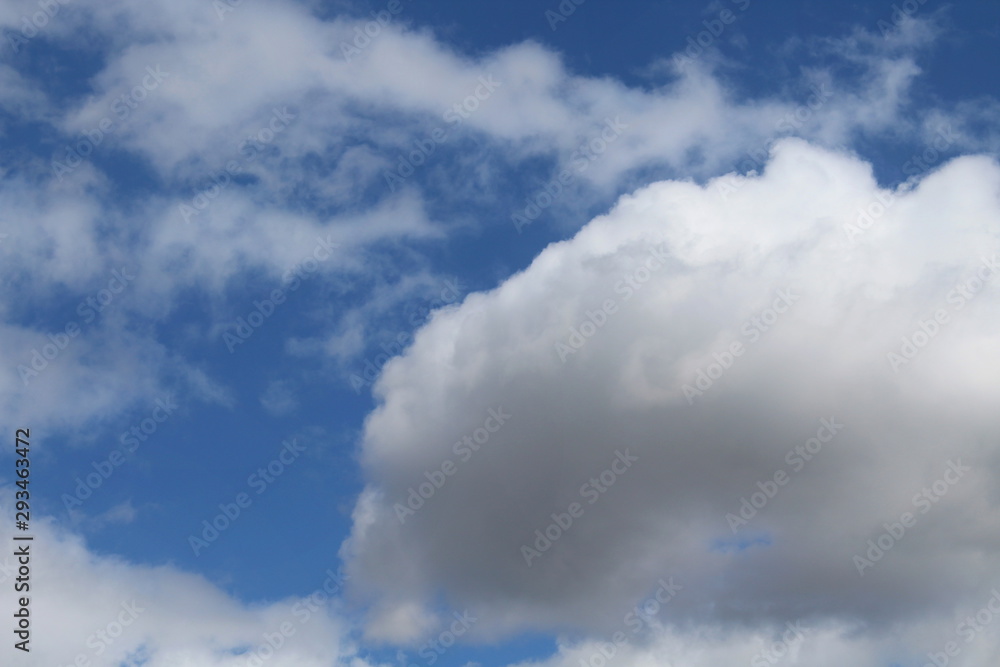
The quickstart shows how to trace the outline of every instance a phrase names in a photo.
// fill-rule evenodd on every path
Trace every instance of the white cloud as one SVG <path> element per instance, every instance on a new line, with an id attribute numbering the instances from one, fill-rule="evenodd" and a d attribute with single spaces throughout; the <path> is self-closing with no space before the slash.
<path id="1" fill-rule="evenodd" d="M 361 593 L 380 606 L 430 604 L 439 593 L 456 609 L 470 608 L 483 618 L 473 632 L 481 639 L 539 627 L 607 633 L 660 576 L 674 575 L 686 585 L 664 622 L 671 629 L 737 624 L 757 632 L 799 617 L 817 625 L 856 628 L 866 642 L 882 642 L 891 627 L 931 616 L 938 630 L 951 624 L 951 610 L 970 606 L 997 570 L 995 539 L 1000 513 L 981 500 L 998 489 L 993 408 L 999 396 L 995 264 L 1000 247 L 999 167 L 984 157 L 963 157 L 894 193 L 879 189 L 867 164 L 852 156 L 785 139 L 760 177 L 723 177 L 702 187 L 686 182 L 658 182 L 627 197 L 568 241 L 551 245 L 526 269 L 490 293 L 472 294 L 458 310 L 441 314 L 420 331 L 409 353 L 388 363 L 374 390 L 381 403 L 366 422 L 362 459 L 371 483 L 356 512 L 354 536 L 343 548 Z M 862 578 L 854 558 L 907 510 L 917 522 Z M 727 517 L 781 469 L 788 475 L 778 494 L 733 534 Z M 525 551 L 575 501 L 584 511 L 527 565 Z M 471 456 L 461 444 L 497 405 L 511 417 Z M 581 488 L 612 465 L 620 449 L 641 460 L 600 491 Z M 913 497 L 945 475 L 950 461 L 970 468 L 933 503 Z M 830 442 L 808 463 L 788 453 L 817 435 Z M 423 482 L 428 499 L 401 523 L 399 507 Z M 861 209 L 876 213 L 869 227 L 853 235 Z M 920 347 L 913 359 L 903 337 Z M 831 664 L 811 655 L 809 665 Z"/>
<path id="2" fill-rule="evenodd" d="M 166 178 L 190 182 L 220 171 L 247 136 L 266 128 L 273 109 L 293 108 L 296 118 L 271 143 L 284 160 L 247 166 L 250 173 L 281 183 L 281 173 L 295 169 L 311 187 L 323 188 L 323 174 L 297 171 L 294 162 L 307 157 L 357 160 L 359 147 L 376 146 L 389 166 L 432 127 L 442 127 L 454 134 L 471 130 L 483 134 L 513 156 L 555 154 L 564 167 L 572 164 L 575 148 L 594 137 L 606 119 L 621 116 L 631 129 L 618 146 L 583 175 L 586 181 L 605 188 L 640 166 L 665 165 L 675 169 L 713 169 L 770 140 L 779 121 L 805 101 L 793 94 L 784 99 L 737 101 L 709 58 L 671 74 L 668 83 L 644 90 L 629 88 L 610 78 L 589 78 L 572 74 L 553 51 L 533 42 L 510 45 L 476 59 L 461 57 L 428 31 L 406 30 L 398 22 L 387 25 L 356 58 L 346 61 L 339 45 L 351 42 L 360 23 L 346 20 L 318 21 L 298 3 L 245 4 L 219 21 L 203 4 L 190 2 L 140 8 L 129 2 L 114 2 L 74 15 L 92 30 L 108 35 L 113 40 L 105 65 L 93 81 L 94 93 L 65 113 L 58 125 L 69 136 L 98 126 L 101 117 L 115 117 L 115 101 L 148 78 L 148 67 L 160 67 L 169 75 L 132 108 L 107 141 L 143 154 Z M 800 50 L 797 54 L 832 56 L 861 67 L 860 83 L 833 75 L 833 66 L 807 69 L 807 83 L 827 82 L 832 95 L 796 133 L 835 145 L 850 139 L 855 132 L 895 131 L 909 123 L 905 112 L 910 84 L 918 73 L 913 54 L 933 41 L 936 33 L 931 22 L 910 20 L 886 39 L 865 31 Z M 484 76 L 500 84 L 457 128 L 445 121 L 445 112 L 474 93 Z M 366 154 L 361 170 L 342 174 L 349 191 L 384 179 L 373 169 L 380 159 Z M 123 24 L 149 38 L 140 43 L 120 44 Z M 409 126 L 398 123 L 401 113 Z"/>
<path id="3" fill-rule="evenodd" d="M 366 665 L 347 636 L 350 627 L 339 617 L 339 583 L 327 573 L 316 573 L 316 592 L 328 589 L 334 596 L 329 603 L 297 598 L 262 604 L 248 604 L 234 599 L 203 578 L 166 566 L 146 566 L 91 553 L 80 538 L 37 518 L 32 523 L 30 599 L 32 634 L 26 665 L 56 665 L 89 664 L 95 667 L 117 667 L 123 664 L 143 664 L 149 667 L 164 667 L 181 664 L 203 667 L 245 667 L 254 652 L 265 658 L 266 665 L 324 667 L 336 664 Z M 2 539 L 10 545 L 12 518 L 9 497 L 4 502 Z M 0 570 L 4 582 L 16 575 L 17 559 L 8 555 Z M 271 654 L 268 637 L 281 648 Z M 88 663 L 75 663 L 81 655 Z"/>
<path id="4" fill-rule="evenodd" d="M 41 432 L 67 431 L 84 440 L 90 431 L 120 414 L 138 409 L 145 410 L 158 398 L 173 392 L 181 396 L 180 401 L 186 404 L 193 400 L 224 405 L 232 404 L 228 392 L 198 369 L 147 337 L 128 332 L 122 325 L 120 313 L 107 311 L 89 323 L 86 307 L 81 317 L 77 312 L 50 330 L 41 332 L 14 326 L 1 327 L 3 371 L 0 375 L 0 411 L 13 423 L 30 423 Z M 69 325 L 76 325 L 76 337 L 66 333 Z"/>

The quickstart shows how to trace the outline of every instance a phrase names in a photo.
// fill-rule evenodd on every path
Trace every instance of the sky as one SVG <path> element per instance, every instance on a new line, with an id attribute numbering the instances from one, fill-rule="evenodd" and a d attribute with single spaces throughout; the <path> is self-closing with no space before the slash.
<path id="1" fill-rule="evenodd" d="M 0 324 L 0 496 L 2 664 L 48 667 L 586 667 L 625 666 L 980 667 L 1000 659 L 1000 299 L 1000 6 L 994 0 L 875 2 L 607 2 L 575 0 L 483 4 L 425 0 L 107 0 L 6 0 L 0 7 Z M 16 553 L 32 535 L 27 581 Z M 28 644 L 16 633 L 21 608 L 29 609 Z"/>

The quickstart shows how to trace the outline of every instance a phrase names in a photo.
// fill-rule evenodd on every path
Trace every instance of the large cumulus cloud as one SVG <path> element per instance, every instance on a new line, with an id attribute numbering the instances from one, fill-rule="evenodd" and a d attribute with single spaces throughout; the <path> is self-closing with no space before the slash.
<path id="1" fill-rule="evenodd" d="M 966 156 L 894 191 L 880 189 L 868 164 L 850 155 L 787 139 L 777 144 L 763 174 L 729 175 L 707 183 L 659 182 L 626 197 L 567 241 L 551 245 L 525 270 L 491 292 L 470 295 L 460 307 L 437 313 L 405 355 L 389 362 L 375 389 L 381 404 L 366 421 L 362 458 L 371 483 L 357 505 L 354 532 L 344 549 L 379 634 L 381 619 L 405 609 L 411 624 L 392 630 L 396 640 L 428 628 L 440 601 L 481 615 L 474 634 L 491 638 L 529 627 L 603 633 L 620 629 L 623 613 L 670 575 L 685 586 L 662 619 L 670 628 L 719 627 L 769 628 L 796 619 L 883 637 L 927 618 L 949 619 L 997 576 L 997 429 L 993 408 L 1000 397 L 996 253 L 1000 248 L 1000 169 L 990 158 Z M 574 523 L 536 555 L 524 550 L 577 501 Z M 890 550 L 866 567 L 858 561 L 888 528 L 895 530 Z M 637 462 L 612 465 L 620 452 Z M 910 512 L 902 537 L 895 524 Z M 490 409 L 510 416 L 489 422 Z"/>

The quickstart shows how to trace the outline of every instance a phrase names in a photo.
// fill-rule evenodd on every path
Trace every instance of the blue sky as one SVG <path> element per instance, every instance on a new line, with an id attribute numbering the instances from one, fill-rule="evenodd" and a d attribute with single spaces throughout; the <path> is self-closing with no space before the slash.
<path id="1" fill-rule="evenodd" d="M 4 646 L 16 664 L 177 665 L 244 666 L 333 571 L 347 574 L 343 587 L 262 662 L 272 665 L 578 665 L 615 643 L 614 664 L 710 667 L 773 659 L 792 664 L 922 665 L 955 640 L 954 664 L 985 665 L 1000 652 L 995 626 L 959 626 L 986 605 L 997 580 L 997 385 L 995 251 L 999 241 L 1000 6 L 995 3 L 691 2 L 473 4 L 453 2 L 109 2 L 97 7 L 16 0 L 0 8 L 0 278 L 6 287 L 0 309 L 0 411 L 6 431 L 31 427 L 39 611 L 31 656 Z M 99 652 L 88 639 L 133 598 L 150 610 Z M 0 481 L 5 539 L 14 521 L 14 456 L 5 449 Z M 451 628 L 456 614 L 479 618 L 432 661 L 426 644 Z M 673 577 L 684 586 L 653 613 L 627 615 Z M 810 630 L 781 647 L 783 629 L 798 621 Z M 742 510 L 749 525 L 740 533 L 725 517 Z"/>

